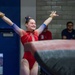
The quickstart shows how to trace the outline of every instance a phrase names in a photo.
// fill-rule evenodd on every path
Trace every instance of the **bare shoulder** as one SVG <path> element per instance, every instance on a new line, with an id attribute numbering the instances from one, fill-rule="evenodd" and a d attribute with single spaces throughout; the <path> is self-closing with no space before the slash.
<path id="1" fill-rule="evenodd" d="M 25 35 L 26 33 L 27 32 L 23 29 L 19 29 L 21 30 L 21 36 Z"/>

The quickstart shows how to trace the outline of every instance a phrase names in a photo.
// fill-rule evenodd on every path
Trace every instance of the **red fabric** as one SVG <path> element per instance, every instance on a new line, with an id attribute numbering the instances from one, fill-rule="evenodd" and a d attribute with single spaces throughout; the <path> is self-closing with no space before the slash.
<path id="1" fill-rule="evenodd" d="M 47 30 L 46 32 L 42 32 L 39 36 L 39 40 L 51 40 L 52 38 L 52 33 L 51 32 Z"/>
<path id="2" fill-rule="evenodd" d="M 25 51 L 23 58 L 27 59 L 29 63 L 29 67 L 31 70 L 36 60 L 35 59 L 31 53 L 32 52 L 27 51 L 26 53 Z"/>
<path id="3" fill-rule="evenodd" d="M 32 42 L 32 36 L 30 34 L 32 33 L 34 36 L 35 41 L 38 41 L 38 34 L 35 30 L 33 33 L 29 31 L 25 32 L 25 35 L 21 37 L 21 41 L 23 45 L 28 42 Z M 24 53 L 23 59 L 24 58 L 28 60 L 30 69 L 32 68 L 35 62 L 36 61 L 31 52 L 27 51 Z"/>

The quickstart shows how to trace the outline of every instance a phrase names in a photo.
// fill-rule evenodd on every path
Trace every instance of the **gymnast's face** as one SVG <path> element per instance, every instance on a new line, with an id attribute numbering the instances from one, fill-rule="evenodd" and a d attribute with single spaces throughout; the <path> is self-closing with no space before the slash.
<path id="1" fill-rule="evenodd" d="M 36 23 L 34 19 L 30 19 L 28 23 L 26 23 L 26 26 L 28 31 L 32 31 L 36 29 Z"/>

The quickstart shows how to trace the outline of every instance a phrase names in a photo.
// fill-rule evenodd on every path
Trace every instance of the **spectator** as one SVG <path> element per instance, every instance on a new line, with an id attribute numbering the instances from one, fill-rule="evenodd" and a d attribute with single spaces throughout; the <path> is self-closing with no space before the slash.
<path id="1" fill-rule="evenodd" d="M 73 22 L 69 21 L 70 22 L 67 22 L 66 26 L 67 28 L 63 30 L 61 34 L 63 40 L 64 39 L 75 39 L 75 31 Z"/>
<path id="2" fill-rule="evenodd" d="M 44 30 L 39 36 L 39 40 L 51 40 L 52 39 L 52 35 L 51 31 L 48 30 L 48 25 Z"/>

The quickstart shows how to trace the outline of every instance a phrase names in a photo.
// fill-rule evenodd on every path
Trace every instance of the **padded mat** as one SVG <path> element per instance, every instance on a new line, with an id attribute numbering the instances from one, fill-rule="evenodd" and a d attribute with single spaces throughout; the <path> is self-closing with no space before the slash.
<path id="1" fill-rule="evenodd" d="M 31 51 L 35 58 L 39 64 L 48 74 L 55 75 L 75 75 L 75 40 L 49 40 L 45 41 L 40 41 L 28 43 L 24 45 L 25 49 L 25 50 L 30 51 Z"/>

